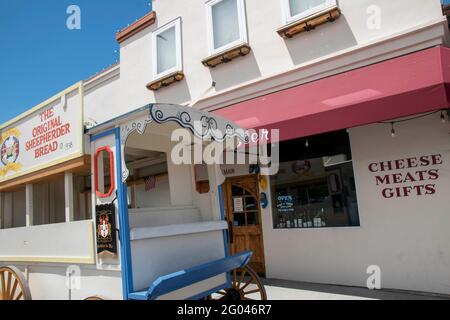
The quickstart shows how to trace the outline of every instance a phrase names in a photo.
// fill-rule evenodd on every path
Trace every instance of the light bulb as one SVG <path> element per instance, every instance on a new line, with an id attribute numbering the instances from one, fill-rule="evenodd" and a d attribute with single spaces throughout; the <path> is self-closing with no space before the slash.
<path id="1" fill-rule="evenodd" d="M 396 133 L 395 131 L 394 124 L 393 122 L 391 125 L 391 137 L 394 138 Z"/>
<path id="2" fill-rule="evenodd" d="M 305 143 L 305 147 L 309 147 L 309 140 L 307 139 Z"/>

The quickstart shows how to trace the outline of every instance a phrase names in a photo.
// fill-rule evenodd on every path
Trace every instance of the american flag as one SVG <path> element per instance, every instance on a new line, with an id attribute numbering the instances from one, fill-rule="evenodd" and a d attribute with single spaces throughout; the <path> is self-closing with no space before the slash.
<path id="1" fill-rule="evenodd" d="M 144 179 L 145 187 L 145 191 L 147 192 L 155 188 L 156 184 L 156 177 L 154 176 L 150 176 Z"/>

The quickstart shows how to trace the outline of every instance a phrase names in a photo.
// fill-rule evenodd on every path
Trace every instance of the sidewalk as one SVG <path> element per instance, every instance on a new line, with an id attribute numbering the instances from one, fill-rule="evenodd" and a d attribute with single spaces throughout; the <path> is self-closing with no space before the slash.
<path id="1" fill-rule="evenodd" d="M 281 280 L 267 279 L 263 279 L 266 288 L 267 294 L 269 300 L 450 300 L 450 296 L 447 297 L 440 295 L 389 290 L 371 290 L 364 288 L 332 285 L 316 284 Z"/>

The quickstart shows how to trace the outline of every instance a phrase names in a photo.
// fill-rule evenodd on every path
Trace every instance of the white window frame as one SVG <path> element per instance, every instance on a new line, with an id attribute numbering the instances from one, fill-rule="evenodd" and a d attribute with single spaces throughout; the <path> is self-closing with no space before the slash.
<path id="1" fill-rule="evenodd" d="M 244 0 L 237 0 L 238 17 L 239 23 L 239 31 L 240 35 L 239 39 L 223 46 L 219 48 L 214 48 L 214 37 L 213 26 L 212 7 L 217 4 L 224 0 L 208 0 L 205 4 L 206 9 L 207 23 L 208 39 L 209 55 L 217 54 L 225 51 L 241 44 L 246 44 L 248 41 L 247 30 L 247 26 Z"/>
<path id="2" fill-rule="evenodd" d="M 294 16 L 291 16 L 291 12 L 290 7 L 289 0 L 281 0 L 282 9 L 283 17 L 283 21 L 284 25 L 286 25 L 305 18 L 312 15 L 316 13 L 337 5 L 337 0 L 328 0 L 323 4 L 310 9 L 304 12 L 298 14 Z"/>
<path id="3" fill-rule="evenodd" d="M 152 56 L 153 80 L 157 80 L 162 78 L 172 73 L 178 72 L 183 70 L 182 55 L 182 46 L 181 23 L 181 17 L 179 17 L 174 20 L 159 28 L 152 33 Z M 158 67 L 157 36 L 162 33 L 173 27 L 175 27 L 175 36 L 176 60 L 176 66 L 163 72 L 158 73 Z"/>

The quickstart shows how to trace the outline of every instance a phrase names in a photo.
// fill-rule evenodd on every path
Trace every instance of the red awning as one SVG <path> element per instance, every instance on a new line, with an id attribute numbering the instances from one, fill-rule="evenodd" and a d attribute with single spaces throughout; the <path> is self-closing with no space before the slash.
<path id="1" fill-rule="evenodd" d="M 365 67 L 267 95 L 224 108 L 214 111 L 218 114 L 235 122 L 244 128 L 253 128 L 280 129 L 280 140 L 286 140 L 368 124 L 441 109 L 449 107 L 450 81 L 450 49 L 442 47 L 435 47 Z"/>

